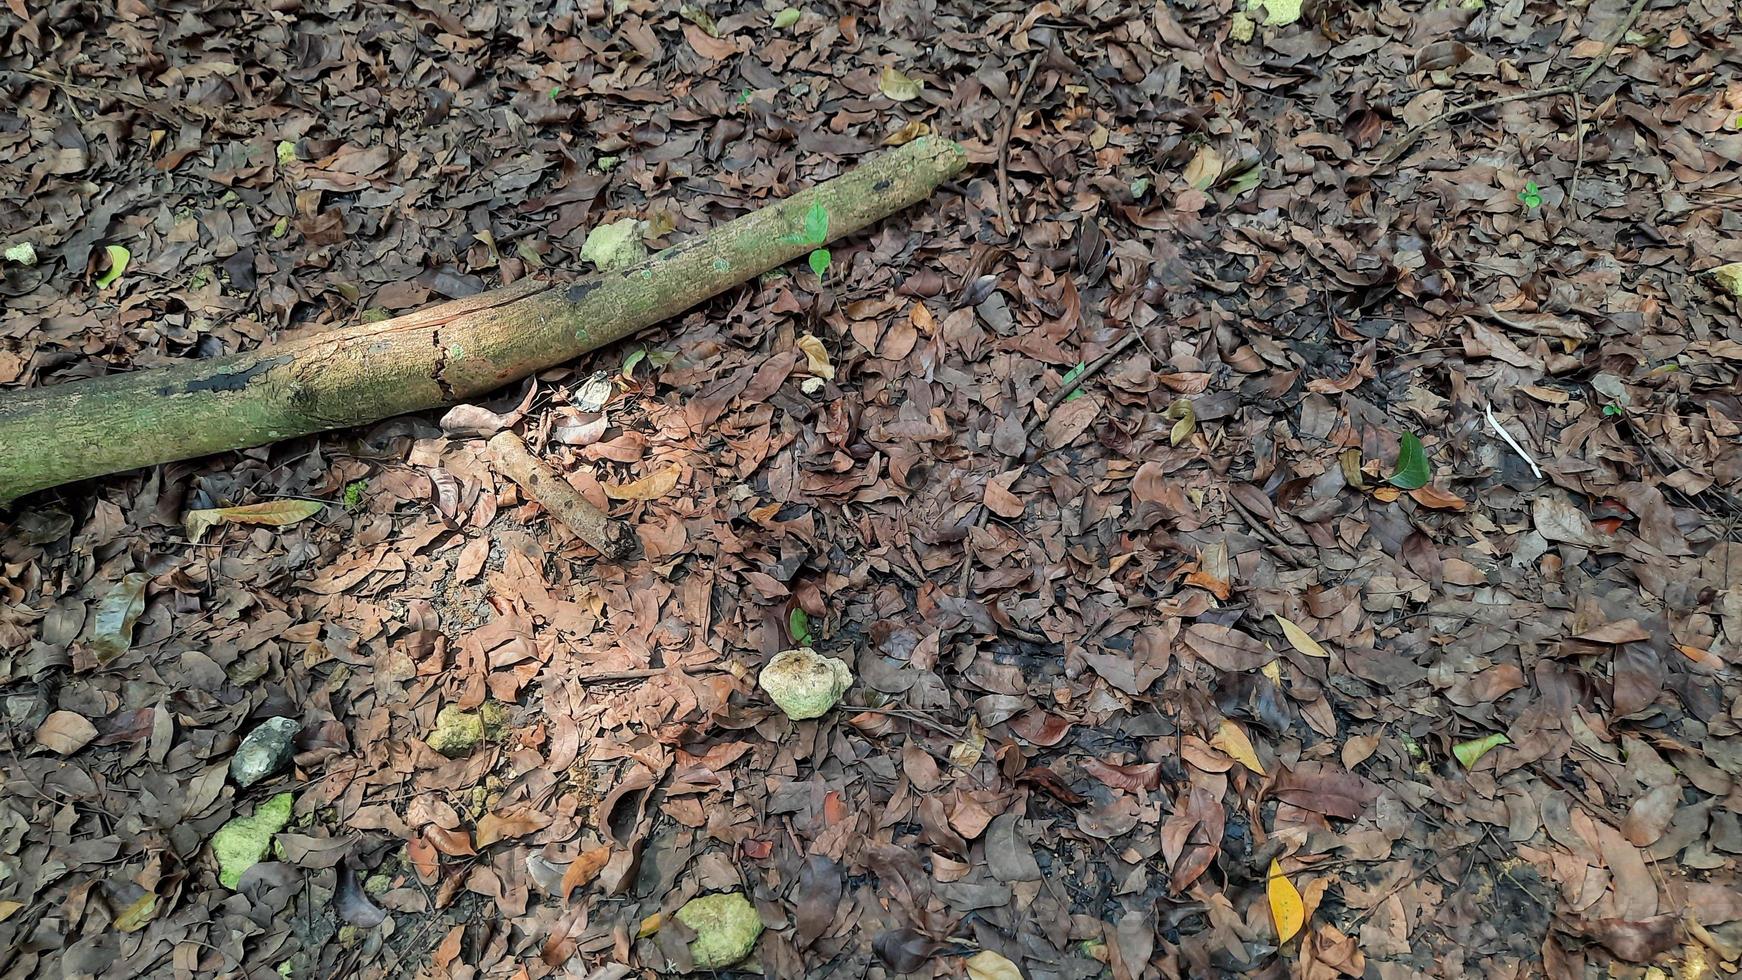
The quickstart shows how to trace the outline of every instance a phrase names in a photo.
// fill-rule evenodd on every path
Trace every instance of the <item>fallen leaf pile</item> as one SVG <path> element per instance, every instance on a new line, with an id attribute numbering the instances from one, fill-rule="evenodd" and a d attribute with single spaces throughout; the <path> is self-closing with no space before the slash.
<path id="1" fill-rule="evenodd" d="M 65 487 L 0 511 L 0 969 L 17 976 L 624 977 L 696 969 L 782 977 L 1721 976 L 1742 962 L 1742 328 L 1739 323 L 1742 53 L 1733 3 L 1649 4 L 1610 50 L 1631 5 L 1388 4 L 575 4 L 49 4 L 10 0 L 0 24 L 0 394 L 223 354 L 537 277 L 561 278 L 679 243 L 928 131 L 963 141 L 974 166 L 925 202 L 627 341 L 466 406 Z M 637 536 L 633 558 L 603 562 L 499 472 L 483 440 L 504 429 Z M 803 647 L 835 662 L 792 720 L 757 683 L 776 654 Z M 244 790 L 229 767 L 251 734 L 266 774 Z M 1546 92 L 1602 58 L 1578 98 Z"/>

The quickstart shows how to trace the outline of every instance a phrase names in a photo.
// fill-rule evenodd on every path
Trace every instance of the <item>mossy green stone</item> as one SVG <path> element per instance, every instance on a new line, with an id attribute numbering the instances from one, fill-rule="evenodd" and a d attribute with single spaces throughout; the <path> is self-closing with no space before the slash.
<path id="1" fill-rule="evenodd" d="M 694 970 L 716 970 L 730 966 L 749 955 L 764 927 L 754 906 L 741 892 L 705 894 L 691 900 L 675 913 L 675 918 L 696 934 L 689 945 Z"/>
<path id="2" fill-rule="evenodd" d="M 281 793 L 262 804 L 248 817 L 236 817 L 224 824 L 211 838 L 210 846 L 219 863 L 219 880 L 226 888 L 236 888 L 243 873 L 264 858 L 268 852 L 274 835 L 285 828 L 290 821 L 293 799 L 292 793 Z"/>
<path id="3" fill-rule="evenodd" d="M 434 751 L 450 756 L 464 755 L 473 749 L 484 738 L 484 723 L 480 713 L 465 711 L 450 704 L 438 713 L 435 726 L 425 740 Z"/>

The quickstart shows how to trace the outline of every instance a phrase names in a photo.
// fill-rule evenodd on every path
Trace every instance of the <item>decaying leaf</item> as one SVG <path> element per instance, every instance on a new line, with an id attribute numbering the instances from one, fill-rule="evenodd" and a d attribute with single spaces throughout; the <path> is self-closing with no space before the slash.
<path id="1" fill-rule="evenodd" d="M 1221 175 L 1224 165 L 1224 158 L 1213 148 L 1207 145 L 1200 147 L 1188 163 L 1182 176 L 1190 186 L 1199 190 L 1208 190 Z"/>
<path id="2" fill-rule="evenodd" d="M 184 514 L 184 525 L 189 542 L 198 544 L 209 528 L 221 524 L 248 524 L 280 527 L 292 525 L 320 513 L 326 505 L 319 501 L 291 499 L 280 499 L 233 507 L 192 510 Z"/>
<path id="3" fill-rule="evenodd" d="M 72 711 L 58 710 L 48 715 L 38 727 L 34 735 L 36 743 L 62 756 L 72 755 L 90 743 L 97 736 L 97 729 L 88 719 Z"/>
<path id="4" fill-rule="evenodd" d="M 1269 865 L 1266 890 L 1270 909 L 1277 930 L 1279 943 L 1286 943 L 1300 932 L 1305 920 L 1305 912 L 1301 894 L 1283 872 L 1278 861 L 1273 859 Z"/>
<path id="5" fill-rule="evenodd" d="M 552 818 L 548 815 L 530 807 L 523 807 L 506 812 L 493 811 L 484 815 L 478 822 L 475 835 L 477 847 L 487 847 L 499 841 L 524 836 L 541 830 L 551 823 Z"/>
<path id="6" fill-rule="evenodd" d="M 602 483 L 605 494 L 613 499 L 624 500 L 650 500 L 662 497 L 675 488 L 682 473 L 682 467 L 677 464 L 668 464 L 653 473 L 639 479 L 622 483 Z"/>
<path id="7" fill-rule="evenodd" d="M 887 65 L 882 70 L 879 79 L 879 91 L 886 97 L 898 102 L 904 102 L 918 98 L 923 88 L 923 82 L 910 77 L 894 67 Z"/>
<path id="8" fill-rule="evenodd" d="M 131 646 L 134 626 L 145 607 L 145 590 L 148 579 L 143 573 L 130 573 L 98 603 L 92 621 L 90 647 L 100 662 L 107 663 L 124 654 Z"/>

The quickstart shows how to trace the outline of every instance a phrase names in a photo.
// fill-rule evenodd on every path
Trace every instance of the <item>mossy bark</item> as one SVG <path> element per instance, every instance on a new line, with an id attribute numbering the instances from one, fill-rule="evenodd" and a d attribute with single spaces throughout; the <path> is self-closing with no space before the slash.
<path id="1" fill-rule="evenodd" d="M 945 139 L 920 138 L 839 176 L 669 248 L 626 270 L 557 283 L 529 281 L 374 324 L 361 324 L 241 354 L 56 386 L 0 392 L 0 507 L 29 492 L 101 475 L 360 424 L 462 401 L 627 336 L 808 252 L 818 243 L 806 231 L 806 215 L 817 205 L 828 215 L 827 240 L 849 235 L 928 196 L 966 164 L 961 147 Z"/>

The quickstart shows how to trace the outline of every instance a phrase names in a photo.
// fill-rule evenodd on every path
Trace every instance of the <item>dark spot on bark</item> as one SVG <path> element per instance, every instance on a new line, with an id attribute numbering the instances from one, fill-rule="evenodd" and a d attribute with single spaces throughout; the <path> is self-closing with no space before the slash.
<path id="1" fill-rule="evenodd" d="M 602 283 L 597 277 L 589 277 L 575 282 L 566 290 L 565 295 L 566 300 L 571 303 L 580 303 L 593 291 L 600 287 Z"/>
<path id="2" fill-rule="evenodd" d="M 431 373 L 431 378 L 438 386 L 444 402 L 452 403 L 457 400 L 455 392 L 445 377 L 445 372 L 447 361 L 447 353 L 441 342 L 440 328 L 432 330 L 432 342 L 436 351 L 436 361 Z"/>
<path id="3" fill-rule="evenodd" d="M 887 177 L 874 183 L 873 188 L 877 192 L 883 192 L 888 190 L 893 184 L 893 178 Z"/>
<path id="4" fill-rule="evenodd" d="M 259 360 L 244 369 L 219 372 L 206 377 L 188 381 L 178 393 L 175 388 L 168 386 L 158 389 L 158 394 L 166 396 L 182 393 L 224 393 L 241 391 L 255 378 L 288 361 L 284 356 Z"/>
<path id="5" fill-rule="evenodd" d="M 703 241 L 701 237 L 691 238 L 668 247 L 655 254 L 652 258 L 656 261 L 668 261 L 694 249 Z"/>

